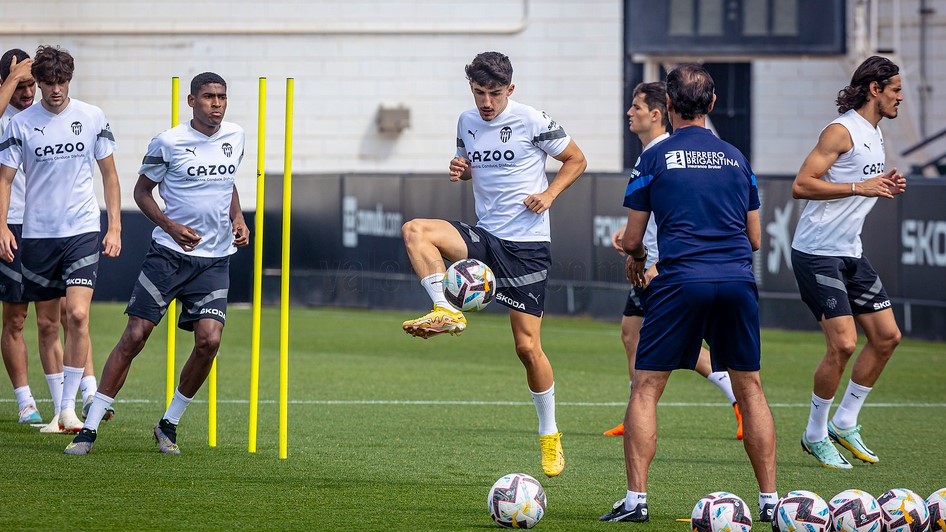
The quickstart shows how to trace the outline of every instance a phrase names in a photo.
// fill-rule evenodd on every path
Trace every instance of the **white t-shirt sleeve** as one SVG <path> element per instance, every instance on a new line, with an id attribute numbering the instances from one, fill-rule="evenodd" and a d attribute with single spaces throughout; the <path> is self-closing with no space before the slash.
<path id="1" fill-rule="evenodd" d="M 571 140 L 563 128 L 544 111 L 535 111 L 531 117 L 531 126 L 533 129 L 533 142 L 537 147 L 553 157 L 558 155 L 565 150 Z"/>
<path id="2" fill-rule="evenodd" d="M 5 129 L 0 139 L 0 164 L 12 168 L 19 168 L 22 161 L 22 143 L 18 133 L 15 123 L 11 122 Z"/>
<path id="3" fill-rule="evenodd" d="M 163 141 L 163 135 L 156 135 L 150 142 L 138 173 L 145 176 L 152 181 L 158 183 L 162 182 L 168 173 L 170 156 L 169 150 Z"/>
<path id="4" fill-rule="evenodd" d="M 467 154 L 465 144 L 463 140 L 461 135 L 462 129 L 462 114 L 457 123 L 456 148 L 455 156 L 466 160 Z"/>
<path id="5" fill-rule="evenodd" d="M 114 153 L 116 145 L 114 137 L 110 129 L 110 126 L 103 112 L 99 109 L 98 116 L 99 121 L 97 125 L 98 131 L 95 142 L 94 153 L 95 160 L 101 160 L 106 158 Z"/>

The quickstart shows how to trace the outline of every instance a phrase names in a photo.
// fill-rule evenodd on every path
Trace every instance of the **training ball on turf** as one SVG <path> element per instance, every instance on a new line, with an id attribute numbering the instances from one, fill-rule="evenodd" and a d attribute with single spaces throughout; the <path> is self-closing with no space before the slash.
<path id="1" fill-rule="evenodd" d="M 447 268 L 443 283 L 444 294 L 448 302 L 457 309 L 466 312 L 482 310 L 491 302 L 495 294 L 495 278 L 493 273 L 487 265 L 477 259 L 465 259 L 453 263 Z"/>
<path id="2" fill-rule="evenodd" d="M 538 481 L 529 475 L 521 473 L 512 473 L 504 476 L 496 481 L 489 491 L 487 502 L 490 515 L 497 524 L 505 528 L 532 528 L 541 520 L 545 512 L 546 504 L 546 497 L 544 489 Z"/>
<path id="3" fill-rule="evenodd" d="M 691 512 L 691 527 L 694 532 L 749 532 L 752 527 L 752 518 L 745 502 L 737 496 L 728 492 L 714 492 L 705 496 L 698 501 Z"/>
<path id="4" fill-rule="evenodd" d="M 797 531 L 810 532 L 826 532 L 831 530 L 830 517 L 830 512 L 827 502 L 814 492 L 802 490 L 795 490 L 784 495 L 775 505 L 772 527 L 774 532 L 793 532 Z"/>
<path id="5" fill-rule="evenodd" d="M 828 501 L 832 522 L 834 529 L 840 532 L 880 532 L 882 527 L 881 511 L 877 500 L 869 493 L 855 489 L 848 489 L 837 494 Z"/>
<path id="6" fill-rule="evenodd" d="M 881 495 L 877 500 L 881 507 L 884 530 L 888 532 L 924 532 L 930 529 L 930 515 L 925 500 L 911 490 L 903 488 L 894 488 Z"/>
<path id="7" fill-rule="evenodd" d="M 926 499 L 926 503 L 930 516 L 930 528 L 931 532 L 946 532 L 946 487 L 933 493 Z"/>

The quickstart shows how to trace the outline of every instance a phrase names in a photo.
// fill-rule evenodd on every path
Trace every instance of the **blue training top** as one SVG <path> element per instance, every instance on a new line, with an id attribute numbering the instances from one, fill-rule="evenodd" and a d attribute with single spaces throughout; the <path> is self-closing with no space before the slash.
<path id="1" fill-rule="evenodd" d="M 657 225 L 657 237 L 660 253 L 658 265 L 659 274 L 653 281 L 654 286 L 701 282 L 746 281 L 755 282 L 752 266 L 752 250 L 746 231 L 747 211 L 759 209 L 760 205 L 756 178 L 743 154 L 733 146 L 719 139 L 709 129 L 691 126 L 676 130 L 670 137 L 643 153 L 632 173 L 625 193 L 624 206 L 634 210 L 653 212 Z"/>

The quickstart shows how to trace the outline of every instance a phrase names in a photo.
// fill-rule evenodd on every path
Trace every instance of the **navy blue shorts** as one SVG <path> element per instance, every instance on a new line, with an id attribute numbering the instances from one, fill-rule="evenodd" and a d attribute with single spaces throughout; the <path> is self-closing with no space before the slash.
<path id="1" fill-rule="evenodd" d="M 8 263 L 0 259 L 0 301 L 11 303 L 20 303 L 24 302 L 23 295 L 23 283 L 21 269 L 22 224 L 13 224 L 8 226 L 15 238 L 17 249 L 13 250 L 14 260 Z"/>
<path id="2" fill-rule="evenodd" d="M 801 297 L 817 320 L 876 312 L 891 307 L 891 301 L 887 295 L 878 275 L 866 258 L 839 257 L 812 255 L 792 249 L 791 257 L 794 274 L 799 287 Z"/>
<path id="3" fill-rule="evenodd" d="M 679 369 L 694 369 L 699 356 L 702 340 L 706 340 L 711 353 L 713 370 L 759 371 L 761 348 L 757 287 L 755 283 L 742 281 L 675 284 L 649 287 L 646 303 L 646 312 L 642 325 L 635 366 L 638 370 L 668 371 Z"/>
<path id="4" fill-rule="evenodd" d="M 551 264 L 550 242 L 517 242 L 500 239 L 481 228 L 471 226 L 462 222 L 452 221 L 451 223 L 459 232 L 467 244 L 468 257 L 482 261 L 491 268 L 496 278 L 496 301 L 505 306 L 518 311 L 541 317 L 544 311 L 545 292 L 548 274 Z"/>
<path id="5" fill-rule="evenodd" d="M 629 291 L 625 307 L 623 312 L 623 316 L 629 317 L 633 316 L 642 317 L 644 316 L 644 303 L 646 295 L 646 289 L 633 286 Z"/>
<path id="6" fill-rule="evenodd" d="M 176 298 L 181 302 L 182 309 L 178 324 L 182 330 L 193 331 L 195 322 L 201 319 L 213 319 L 225 324 L 229 283 L 229 257 L 196 257 L 177 252 L 152 242 L 124 313 L 145 319 L 155 324 L 159 323 L 166 312 L 170 301 Z"/>
<path id="7" fill-rule="evenodd" d="M 24 284 L 24 299 L 28 301 L 44 301 L 56 299 L 65 296 L 67 287 L 80 286 L 94 290 L 96 283 L 100 252 L 100 232 L 91 232 L 73 236 L 57 238 L 23 238 L 22 243 L 22 263 L 21 268 Z"/>

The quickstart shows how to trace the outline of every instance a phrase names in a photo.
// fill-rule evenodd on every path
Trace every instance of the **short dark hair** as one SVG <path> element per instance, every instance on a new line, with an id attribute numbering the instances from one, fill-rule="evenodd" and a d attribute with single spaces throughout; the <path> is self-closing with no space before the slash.
<path id="1" fill-rule="evenodd" d="M 33 62 L 32 69 L 33 76 L 38 82 L 55 83 L 62 83 L 71 81 L 74 71 L 74 58 L 68 51 L 58 46 L 54 47 L 50 45 L 41 45 L 37 49 Z"/>
<path id="2" fill-rule="evenodd" d="M 468 80 L 484 87 L 503 86 L 510 85 L 512 81 L 513 69 L 509 58 L 505 55 L 498 52 L 484 52 L 476 56 L 472 62 L 465 67 L 465 72 Z"/>
<path id="3" fill-rule="evenodd" d="M 12 61 L 15 56 L 18 64 L 30 58 L 29 54 L 22 49 L 14 48 L 4 53 L 0 59 L 0 80 L 5 80 L 9 76 L 11 69 Z"/>
<path id="4" fill-rule="evenodd" d="M 190 94 L 197 97 L 199 92 L 204 85 L 213 84 L 219 84 L 226 88 L 227 84 L 225 80 L 218 74 L 211 72 L 204 72 L 197 75 L 192 79 L 190 86 Z"/>
<path id="5" fill-rule="evenodd" d="M 879 56 L 872 56 L 865 60 L 855 71 L 849 85 L 839 91 L 836 102 L 840 115 L 852 109 L 856 110 L 861 108 L 867 101 L 871 82 L 877 82 L 882 92 L 890 82 L 892 78 L 899 74 L 899 67 L 887 58 Z"/>
<path id="6" fill-rule="evenodd" d="M 639 94 L 643 96 L 643 100 L 649 109 L 656 109 L 661 113 L 662 123 L 666 130 L 670 125 L 666 104 L 667 91 L 665 82 L 650 82 L 648 83 L 639 83 L 633 90 L 632 97 L 636 97 Z"/>
<path id="7" fill-rule="evenodd" d="M 675 111 L 685 120 L 691 120 L 699 116 L 708 114 L 712 106 L 715 87 L 713 79 L 705 68 L 699 64 L 689 63 L 674 68 L 667 76 L 667 92 L 671 103 Z"/>

